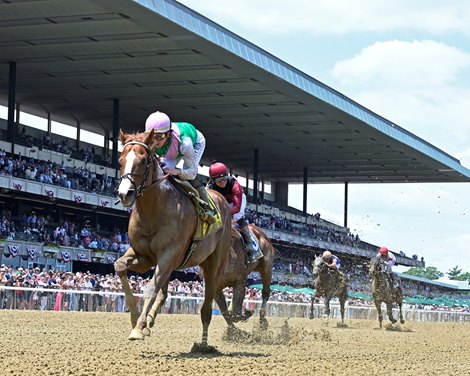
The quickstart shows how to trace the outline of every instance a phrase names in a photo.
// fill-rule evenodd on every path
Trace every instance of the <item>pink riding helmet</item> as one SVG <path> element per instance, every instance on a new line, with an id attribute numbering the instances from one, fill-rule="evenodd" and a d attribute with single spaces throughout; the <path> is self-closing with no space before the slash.
<path id="1" fill-rule="evenodd" d="M 152 113 L 147 119 L 145 125 L 145 129 L 147 133 L 153 129 L 153 130 L 158 133 L 164 133 L 170 130 L 171 128 L 171 122 L 169 117 L 165 113 L 157 111 L 157 112 Z"/>

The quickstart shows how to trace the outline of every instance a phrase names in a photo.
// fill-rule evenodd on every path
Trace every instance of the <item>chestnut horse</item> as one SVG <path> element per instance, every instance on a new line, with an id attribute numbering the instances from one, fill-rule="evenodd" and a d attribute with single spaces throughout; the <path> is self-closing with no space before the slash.
<path id="1" fill-rule="evenodd" d="M 120 137 L 123 148 L 119 161 L 120 165 L 121 181 L 117 194 L 123 206 L 128 207 L 135 205 L 129 221 L 128 231 L 131 247 L 114 264 L 115 270 L 121 281 L 131 315 L 132 330 L 129 339 L 144 339 L 153 323 L 156 315 L 148 316 L 149 312 L 157 309 L 165 300 L 170 276 L 172 272 L 183 267 L 200 266 L 204 273 L 205 285 L 205 294 L 201 312 L 201 318 L 203 329 L 201 346 L 207 347 L 208 329 L 212 315 L 212 302 L 217 291 L 218 281 L 224 270 L 231 245 L 231 214 L 227 203 L 223 196 L 214 191 L 209 192 L 220 212 L 222 227 L 219 231 L 209 235 L 196 243 L 192 252 L 186 252 L 192 243 L 193 235 L 196 229 L 198 218 L 197 210 L 189 197 L 176 188 L 167 178 L 159 164 L 159 160 L 153 152 L 153 131 L 148 133 L 126 134 L 121 131 Z M 155 272 L 145 292 L 142 311 L 140 317 L 127 278 L 127 270 L 143 273 L 147 271 L 155 265 Z"/>
<path id="2" fill-rule="evenodd" d="M 388 272 L 386 270 L 386 263 L 382 260 L 380 256 L 372 258 L 369 272 L 371 277 L 372 287 L 372 294 L 378 314 L 379 325 L 381 329 L 383 318 L 381 306 L 382 302 L 386 303 L 387 314 L 389 319 L 392 324 L 394 324 L 398 321 L 393 317 L 393 303 L 396 302 L 399 308 L 399 316 L 401 325 L 405 323 L 402 312 L 403 293 L 401 287 L 394 287 Z"/>
<path id="3" fill-rule="evenodd" d="M 313 319 L 314 315 L 314 297 L 324 296 L 325 312 L 326 316 L 330 317 L 330 300 L 334 297 L 338 297 L 340 305 L 341 320 L 342 326 L 344 323 L 345 303 L 347 299 L 347 293 L 348 287 L 343 275 L 337 272 L 330 270 L 322 257 L 316 257 L 313 264 L 313 275 L 316 279 L 315 284 L 315 291 L 312 295 L 311 300 L 310 315 L 310 319 Z"/>
<path id="4" fill-rule="evenodd" d="M 246 254 L 242 240 L 238 231 L 234 229 L 232 235 L 234 241 L 229 259 L 222 277 L 219 281 L 219 288 L 215 298 L 223 316 L 230 327 L 234 322 L 245 321 L 251 316 L 251 312 L 246 310 L 243 316 L 242 309 L 247 279 L 248 275 L 253 271 L 257 272 L 261 275 L 263 287 L 262 294 L 262 305 L 260 311 L 260 323 L 263 328 L 267 328 L 266 311 L 267 302 L 270 296 L 270 287 L 272 276 L 272 271 L 275 254 L 274 249 L 270 240 L 266 234 L 259 228 L 250 223 L 250 229 L 258 240 L 261 249 L 264 256 L 253 263 L 245 264 L 245 260 Z M 233 287 L 232 310 L 228 311 L 226 301 L 221 289 L 226 287 Z"/>

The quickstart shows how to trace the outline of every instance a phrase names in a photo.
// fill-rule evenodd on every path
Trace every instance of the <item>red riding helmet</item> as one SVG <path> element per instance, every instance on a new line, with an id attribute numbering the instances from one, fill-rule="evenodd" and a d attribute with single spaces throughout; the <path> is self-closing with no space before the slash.
<path id="1" fill-rule="evenodd" d="M 382 247 L 379 249 L 379 253 L 382 255 L 384 255 L 388 254 L 389 251 L 387 247 Z"/>
<path id="2" fill-rule="evenodd" d="M 211 179 L 221 176 L 227 175 L 228 173 L 227 167 L 222 163 L 218 162 L 216 162 L 211 165 L 209 169 L 209 174 Z"/>

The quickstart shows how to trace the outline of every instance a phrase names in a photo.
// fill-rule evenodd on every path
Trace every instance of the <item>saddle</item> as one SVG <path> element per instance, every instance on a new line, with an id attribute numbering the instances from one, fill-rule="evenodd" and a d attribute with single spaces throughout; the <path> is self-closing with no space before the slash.
<path id="1" fill-rule="evenodd" d="M 219 211 L 212 198 L 208 195 L 210 203 L 206 203 L 205 201 L 201 200 L 198 192 L 189 182 L 172 177 L 170 180 L 179 191 L 189 197 L 195 206 L 198 213 L 198 220 L 196 230 L 193 236 L 193 242 L 198 241 L 202 239 L 211 234 L 215 233 L 221 229 L 223 225 L 221 216 Z M 206 206 L 204 205 L 209 205 L 211 210 L 215 213 L 216 221 L 215 223 L 211 224 L 201 220 L 201 215 L 200 215 L 203 211 L 202 206 Z"/>

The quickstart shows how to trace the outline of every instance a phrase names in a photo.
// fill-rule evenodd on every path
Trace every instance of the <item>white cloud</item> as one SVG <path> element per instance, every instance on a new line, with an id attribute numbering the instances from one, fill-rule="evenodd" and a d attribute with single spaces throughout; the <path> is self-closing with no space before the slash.
<path id="1" fill-rule="evenodd" d="M 378 42 L 365 48 L 354 57 L 337 62 L 330 73 L 337 82 L 336 87 L 366 107 L 412 132 L 445 151 L 462 159 L 463 164 L 470 164 L 470 152 L 467 141 L 470 137 L 470 129 L 467 125 L 470 114 L 470 89 L 461 84 L 470 70 L 470 54 L 456 48 L 432 41 L 416 41 L 408 42 L 395 40 L 387 42 Z"/>
<path id="2" fill-rule="evenodd" d="M 456 0 L 444 2 L 439 0 L 416 0 L 412 1 L 402 0 L 358 0 L 354 1 L 344 0 L 295 0 L 291 1 L 269 0 L 241 0 L 235 1 L 189 0 L 182 0 L 181 2 L 206 16 L 223 25 L 234 24 L 248 30 L 256 30 L 271 34 L 307 33 L 319 35 L 330 34 L 346 34 L 354 32 L 384 32 L 392 30 L 405 30 L 422 31 L 432 33 L 449 33 L 458 32 L 470 34 L 470 3 L 465 0 Z"/>
<path id="3" fill-rule="evenodd" d="M 377 42 L 365 48 L 357 55 L 349 59 L 337 62 L 332 71 L 332 75 L 340 84 L 352 86 L 352 88 L 361 87 L 373 88 L 378 87 L 385 89 L 393 88 L 409 90 L 413 88 L 425 89 L 423 88 L 433 89 L 454 82 L 463 69 L 470 67 L 470 54 L 445 44 L 429 40 L 411 42 L 394 40 L 385 42 Z"/>

